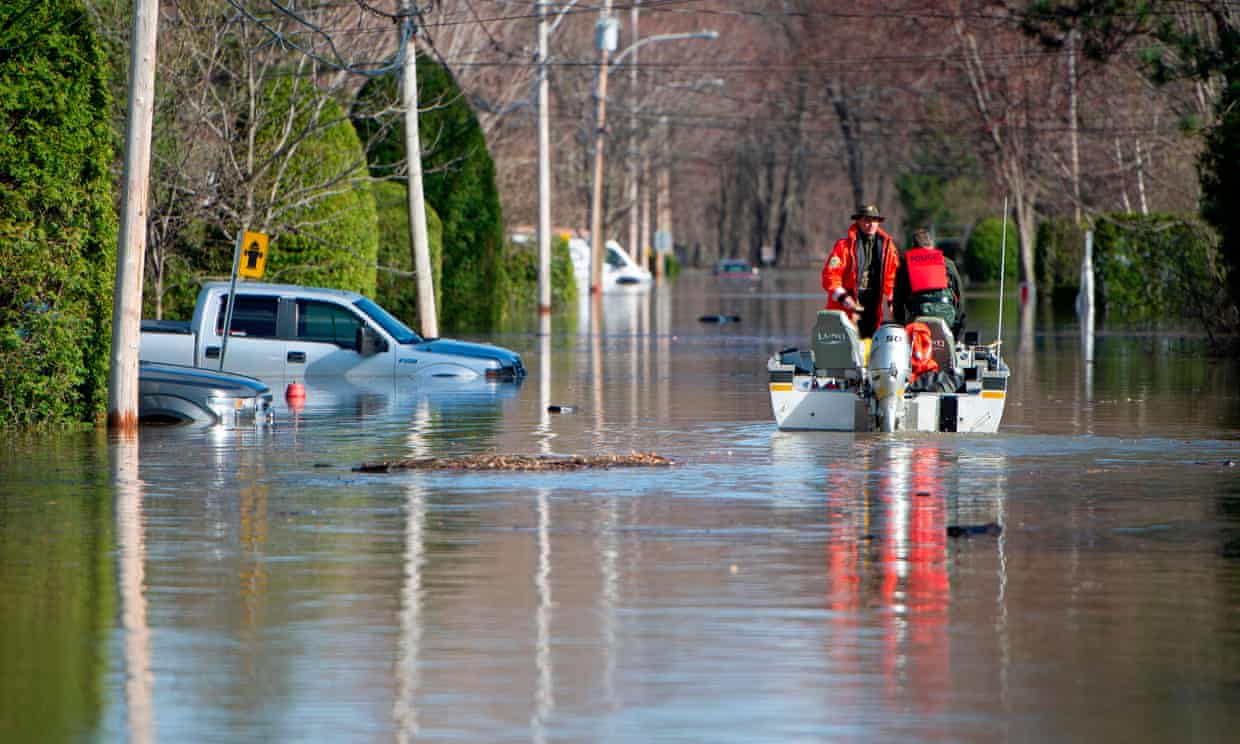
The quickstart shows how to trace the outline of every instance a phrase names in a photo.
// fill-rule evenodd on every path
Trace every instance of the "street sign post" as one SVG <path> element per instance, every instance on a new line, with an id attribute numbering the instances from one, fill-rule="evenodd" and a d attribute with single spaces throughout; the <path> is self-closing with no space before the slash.
<path id="1" fill-rule="evenodd" d="M 238 233 L 234 251 L 234 260 L 229 293 L 227 300 L 219 360 L 219 370 L 223 371 L 234 305 L 235 288 L 238 276 L 256 279 L 261 278 L 265 269 L 265 264 L 269 242 L 268 235 L 261 233 L 245 231 Z"/>

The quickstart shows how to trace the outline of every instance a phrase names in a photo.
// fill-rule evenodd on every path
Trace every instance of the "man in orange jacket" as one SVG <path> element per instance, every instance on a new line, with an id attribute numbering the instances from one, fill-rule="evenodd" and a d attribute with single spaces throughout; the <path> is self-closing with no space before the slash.
<path id="1" fill-rule="evenodd" d="M 892 237 L 878 226 L 884 219 L 876 205 L 864 205 L 851 216 L 855 223 L 849 228 L 848 236 L 836 242 L 822 271 L 822 285 L 828 296 L 826 308 L 846 311 L 857 325 L 860 338 L 870 338 L 883 321 L 892 317 L 892 305 L 896 274 L 900 261 L 899 254 Z"/>

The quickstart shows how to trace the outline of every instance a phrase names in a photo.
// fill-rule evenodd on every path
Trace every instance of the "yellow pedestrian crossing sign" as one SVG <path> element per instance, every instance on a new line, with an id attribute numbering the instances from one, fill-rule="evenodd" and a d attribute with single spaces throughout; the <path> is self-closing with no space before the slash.
<path id="1" fill-rule="evenodd" d="M 238 266 L 238 275 L 247 278 L 258 279 L 263 276 L 268 249 L 269 239 L 267 234 L 246 231 L 243 237 L 240 260 Z"/>

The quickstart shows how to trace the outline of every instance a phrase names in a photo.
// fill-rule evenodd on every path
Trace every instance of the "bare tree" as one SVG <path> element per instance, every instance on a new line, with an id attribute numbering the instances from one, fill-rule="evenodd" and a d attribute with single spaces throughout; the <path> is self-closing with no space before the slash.
<path id="1" fill-rule="evenodd" d="M 1040 47 L 1020 31 L 1002 8 L 969 6 L 957 3 L 952 27 L 959 43 L 958 51 L 970 94 L 968 98 L 984 138 L 997 181 L 1010 197 L 1018 234 L 1022 274 L 1030 289 L 1029 298 L 1035 297 L 1034 253 L 1037 224 L 1036 206 L 1044 188 L 1041 155 L 1046 143 L 1043 133 L 1044 115 L 1053 99 L 1057 78 L 1046 69 L 1047 61 L 1054 58 L 1040 53 Z"/>

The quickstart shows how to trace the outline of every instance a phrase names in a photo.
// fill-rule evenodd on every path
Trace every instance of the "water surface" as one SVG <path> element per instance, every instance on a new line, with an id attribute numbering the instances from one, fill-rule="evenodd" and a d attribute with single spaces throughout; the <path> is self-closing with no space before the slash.
<path id="1" fill-rule="evenodd" d="M 1023 326 L 1018 307 L 1005 304 L 1003 339 L 1014 382 L 998 435 L 860 434 L 776 431 L 765 392 L 764 359 L 782 346 L 804 344 L 821 296 L 812 273 L 766 276 L 756 289 L 723 285 L 696 273 L 651 297 L 608 297 L 602 317 L 558 321 L 553 337 L 514 333 L 493 340 L 521 350 L 532 373 L 521 387 L 310 386 L 304 410 L 282 407 L 269 431 L 145 428 L 133 442 L 97 434 L 8 436 L 0 456 L 0 734 L 3 741 L 684 741 L 688 742 L 1097 740 L 1221 741 L 1240 723 L 1240 378 L 1235 361 L 1209 360 L 1192 336 L 1098 333 L 1089 363 L 1076 328 L 1059 321 Z M 655 451 L 678 461 L 673 468 L 555 473 L 356 473 L 362 461 L 478 453 L 599 454 Z M 968 309 L 985 342 L 997 336 L 997 298 L 977 292 Z M 701 323 L 710 314 L 737 315 L 740 322 Z M 979 533 L 949 538 L 949 526 Z"/>

